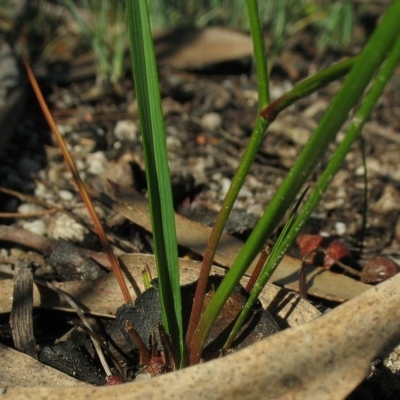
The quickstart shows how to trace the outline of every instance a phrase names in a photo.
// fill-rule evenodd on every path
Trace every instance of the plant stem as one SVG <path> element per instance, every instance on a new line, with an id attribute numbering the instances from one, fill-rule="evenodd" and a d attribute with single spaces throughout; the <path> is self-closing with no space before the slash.
<path id="1" fill-rule="evenodd" d="M 265 131 L 281 111 L 282 111 L 299 99 L 305 97 L 318 90 L 344 75 L 349 71 L 356 61 L 357 57 L 353 57 L 326 69 L 303 81 L 290 91 L 262 109 L 260 115 L 267 120 L 266 123 L 258 120 L 257 121 L 248 146 L 237 171 L 217 217 L 204 254 L 202 269 L 200 273 L 198 287 L 199 293 L 205 293 L 205 289 L 207 280 L 203 280 L 203 276 L 208 278 L 212 263 L 222 232 L 238 194 L 243 184 L 244 180 L 243 176 L 247 176 L 251 164 L 264 138 L 260 133 Z M 194 304 L 192 315 L 198 315 L 197 319 L 190 320 L 188 334 L 186 338 L 187 346 L 190 343 L 197 325 L 202 307 L 202 302 L 198 304 L 196 294 Z M 259 97 L 264 98 L 266 91 L 263 84 L 259 88 Z M 261 61 L 257 68 L 261 67 Z M 263 107 L 259 105 L 259 109 Z"/>
<path id="2" fill-rule="evenodd" d="M 323 70 L 311 77 L 306 79 L 298 84 L 291 90 L 271 103 L 266 107 L 261 110 L 260 115 L 269 120 L 274 120 L 279 113 L 291 105 L 296 101 L 307 96 L 348 73 L 355 63 L 358 57 L 354 57 L 338 63 Z"/>
<path id="3" fill-rule="evenodd" d="M 270 103 L 269 83 L 267 59 L 265 49 L 263 32 L 260 20 L 257 0 L 246 0 L 247 8 L 250 24 L 253 46 L 254 56 L 256 65 L 258 92 L 258 105 L 259 111 Z"/>
<path id="4" fill-rule="evenodd" d="M 259 221 L 222 283 L 218 288 L 211 301 L 201 318 L 191 344 L 190 365 L 195 364 L 199 362 L 204 344 L 213 324 L 232 291 L 260 249 L 262 245 L 271 234 L 287 210 L 309 175 L 317 164 L 340 128 L 350 111 L 364 91 L 376 70 L 384 60 L 387 52 L 391 47 L 400 30 L 398 19 L 400 12 L 400 1 L 396 1 L 391 4 L 373 35 L 371 37 L 348 76 L 340 91 L 334 99 L 321 122 L 295 163 L 293 167 L 271 201 L 266 212 Z"/>
<path id="5" fill-rule="evenodd" d="M 194 298 L 193 305 L 186 337 L 186 347 L 189 353 L 192 346 L 192 340 L 200 318 L 209 275 L 216 250 L 223 231 L 224 227 L 253 161 L 264 138 L 264 133 L 271 122 L 259 117 L 258 117 L 247 148 L 233 179 L 230 187 L 217 217 L 204 253 L 204 256 Z M 250 22 L 255 57 L 258 82 L 259 111 L 269 103 L 269 88 L 268 73 L 263 34 L 258 12 L 257 0 L 247 0 L 247 4 Z"/>
<path id="6" fill-rule="evenodd" d="M 343 140 L 338 147 L 334 155 L 328 164 L 298 217 L 289 227 L 286 235 L 278 245 L 274 249 L 252 291 L 236 322 L 224 347 L 224 351 L 228 349 L 247 317 L 254 303 L 281 260 L 304 224 L 308 219 L 314 209 L 317 205 L 334 177 L 340 168 L 351 147 L 355 142 L 365 123 L 369 118 L 387 83 L 399 62 L 400 58 L 400 36 L 399 36 L 377 76 L 361 107 L 352 120 L 352 122 Z M 347 266 L 339 262 L 339 265 L 347 271 L 349 271 Z M 357 271 L 351 271 L 352 274 L 357 273 Z"/>
<path id="7" fill-rule="evenodd" d="M 73 177 L 73 179 L 77 186 L 81 197 L 88 211 L 103 247 L 107 255 L 113 272 L 117 280 L 126 303 L 132 302 L 132 299 L 121 271 L 117 258 L 112 250 L 100 220 L 89 195 L 81 178 L 75 164 L 61 135 L 49 109 L 45 101 L 29 63 L 24 59 L 24 61 L 28 76 L 42 110 L 60 148 Z"/>
<path id="8" fill-rule="evenodd" d="M 178 254 L 170 175 L 166 143 L 166 139 L 154 46 L 150 25 L 147 4 L 147 0 L 127 0 L 126 3 L 135 89 L 138 105 L 145 161 L 149 200 L 159 286 L 163 326 L 171 337 L 178 362 L 182 367 L 184 360 L 184 351 L 181 295 L 180 286 Z"/>
<path id="9" fill-rule="evenodd" d="M 250 296 L 247 300 L 237 319 L 236 320 L 227 340 L 222 349 L 223 353 L 227 351 L 231 346 L 237 334 L 244 324 L 245 321 L 260 293 L 269 278 L 265 279 L 267 272 L 266 270 L 268 265 L 274 262 L 280 255 L 281 245 L 285 240 L 296 217 L 297 211 L 309 188 L 307 188 L 302 194 L 298 200 L 290 216 L 284 226 L 276 242 L 262 268 L 259 274 L 253 273 L 251 277 L 256 280 L 251 290 Z M 265 283 L 261 287 L 261 282 Z"/>

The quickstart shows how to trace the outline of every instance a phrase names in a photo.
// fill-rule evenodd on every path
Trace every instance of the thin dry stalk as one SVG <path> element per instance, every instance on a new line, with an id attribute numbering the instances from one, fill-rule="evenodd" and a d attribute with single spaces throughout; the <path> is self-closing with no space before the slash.
<path id="1" fill-rule="evenodd" d="M 65 142 L 60 133 L 42 94 L 36 79 L 30 66 L 26 59 L 23 59 L 29 79 L 42 110 L 61 151 L 68 166 L 72 174 L 74 181 L 77 186 L 82 199 L 83 200 L 92 220 L 100 240 L 110 262 L 112 270 L 118 282 L 125 301 L 127 303 L 132 302 L 132 298 L 129 292 L 117 259 L 112 250 L 99 217 L 98 216 L 90 197 L 81 178 L 74 162 L 69 152 Z"/>

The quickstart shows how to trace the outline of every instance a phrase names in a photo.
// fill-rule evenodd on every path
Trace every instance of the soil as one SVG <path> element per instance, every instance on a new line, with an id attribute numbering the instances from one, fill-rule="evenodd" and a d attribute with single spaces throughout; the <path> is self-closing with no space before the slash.
<path id="1" fill-rule="evenodd" d="M 257 113 L 257 88 L 252 64 L 249 58 L 200 67 L 196 70 L 180 70 L 165 66 L 160 67 L 160 78 L 175 205 L 178 213 L 211 226 L 248 142 Z M 352 257 L 362 267 L 372 257 L 385 254 L 400 262 L 400 173 L 398 169 L 398 152 L 400 141 L 400 98 L 397 88 L 400 82 L 400 68 L 398 68 L 360 139 L 348 154 L 342 167 L 303 232 L 339 238 L 349 247 Z M 80 69 L 73 59 L 66 61 L 54 60 L 47 64 L 45 73 L 36 68 L 49 105 L 80 172 L 87 184 L 105 193 L 110 193 L 107 178 L 123 186 L 130 186 L 145 194 L 146 188 L 137 107 L 129 69 L 118 90 L 94 90 L 96 69 L 82 78 L 74 79 L 71 72 L 59 75 L 60 68 Z M 248 236 L 340 87 L 340 82 L 335 82 L 312 96 L 301 100 L 283 112 L 271 126 L 241 191 L 226 230 L 242 239 Z M 26 86 L 27 100 L 17 128 L 8 140 L 0 166 L 0 186 L 40 199 L 68 210 L 88 223 L 88 217 L 71 181 L 71 177 L 56 146 L 30 88 Z M 1 224 L 13 227 L 19 227 L 58 241 L 62 239 L 81 247 L 99 251 L 100 247 L 94 234 L 62 213 L 58 212 L 29 218 L 5 218 Z M 328 64 L 311 58 L 308 53 L 290 50 L 285 59 L 278 59 L 271 67 L 271 96 L 275 99 L 292 87 L 295 82 Z M 151 235 L 102 205 L 97 205 L 100 216 L 112 233 L 129 243 L 130 251 L 152 253 Z M 1 213 L 38 213 L 46 208 L 28 199 L 19 199 L 13 195 L 1 193 Z M 0 255 L 4 264 L 29 249 L 2 240 Z M 39 262 L 38 276 L 67 280 L 72 276 L 63 276 L 57 266 Z M 360 399 L 366 390 L 372 398 L 394 398 L 396 392 L 376 393 L 367 384 L 359 390 Z M 332 144 L 329 152 L 307 184 L 313 186 L 337 144 Z M 48 331 L 37 339 L 39 344 L 58 338 L 62 333 Z M 12 346 L 10 336 L 3 332 L 1 342 Z M 6 326 L 6 317 L 2 316 L 1 327 Z M 340 59 L 338 55 L 330 58 L 329 62 Z M 186 255 L 186 249 L 180 249 L 180 256 Z M 43 319 L 43 311 L 36 316 Z M 342 137 L 346 127 L 337 137 Z"/>

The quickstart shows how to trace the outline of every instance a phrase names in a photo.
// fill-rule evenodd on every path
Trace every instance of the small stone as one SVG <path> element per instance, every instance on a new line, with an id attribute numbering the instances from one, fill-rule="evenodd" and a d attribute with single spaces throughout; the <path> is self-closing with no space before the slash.
<path id="1" fill-rule="evenodd" d="M 57 127 L 61 135 L 61 136 L 65 137 L 68 134 L 72 132 L 72 129 L 70 125 L 65 125 L 57 124 Z"/>
<path id="2" fill-rule="evenodd" d="M 31 213 L 43 211 L 43 208 L 36 204 L 30 203 L 23 203 L 25 204 L 21 204 L 17 209 L 18 213 L 25 214 L 29 214 Z"/>
<path id="3" fill-rule="evenodd" d="M 262 206 L 260 204 L 256 203 L 254 204 L 253 204 L 247 208 L 247 212 L 254 215 L 259 216 L 261 216 L 263 214 L 264 210 Z"/>
<path id="4" fill-rule="evenodd" d="M 375 203 L 371 205 L 371 209 L 376 212 L 381 213 L 387 213 L 393 211 L 400 211 L 400 192 L 394 186 L 389 184 L 385 186 L 385 188 L 379 200 Z"/>
<path id="5" fill-rule="evenodd" d="M 372 259 L 367 263 L 363 269 L 362 274 L 362 281 L 366 283 L 378 283 L 390 278 L 391 277 L 400 272 L 400 266 L 390 258 L 383 256 L 379 256 Z"/>
<path id="6" fill-rule="evenodd" d="M 76 167 L 80 173 L 81 172 L 84 171 L 86 167 L 86 165 L 84 161 L 80 159 L 76 159 L 78 160 L 75 160 L 75 163 Z M 88 161 L 90 158 L 90 154 L 88 157 Z M 95 154 L 97 153 L 93 153 L 91 154 Z"/>
<path id="7" fill-rule="evenodd" d="M 180 150 L 182 147 L 182 143 L 179 138 L 172 136 L 167 136 L 166 141 L 167 146 L 168 150 Z"/>
<path id="8" fill-rule="evenodd" d="M 222 124 L 222 117 L 217 113 L 207 113 L 202 117 L 201 122 L 201 127 L 206 130 L 212 131 L 218 129 Z"/>
<path id="9" fill-rule="evenodd" d="M 221 186 L 221 195 L 224 196 L 226 195 L 229 189 L 231 184 L 231 180 L 227 178 L 222 178 L 220 182 Z"/>
<path id="10" fill-rule="evenodd" d="M 54 199 L 54 195 L 53 194 L 43 183 L 39 182 L 38 182 L 34 191 L 35 196 L 39 198 L 48 200 L 52 200 Z"/>
<path id="11" fill-rule="evenodd" d="M 94 175 L 100 175 L 105 172 L 108 167 L 108 162 L 103 152 L 96 152 L 91 154 L 87 155 L 88 172 Z"/>
<path id="12" fill-rule="evenodd" d="M 48 236 L 53 239 L 58 240 L 56 239 L 72 240 L 70 241 L 80 242 L 84 240 L 84 235 L 87 231 L 83 226 L 71 218 L 64 214 L 58 213 L 52 218 L 48 228 Z"/>
<path id="13" fill-rule="evenodd" d="M 246 199 L 249 198 L 253 197 L 253 194 L 251 190 L 244 186 L 240 189 L 240 190 L 238 194 L 238 198 Z"/>
<path id="14" fill-rule="evenodd" d="M 115 141 L 113 144 L 113 149 L 116 150 L 120 149 L 122 147 L 122 143 L 119 141 Z"/>
<path id="15" fill-rule="evenodd" d="M 39 235 L 44 236 L 46 233 L 46 227 L 45 223 L 41 220 L 35 220 L 33 221 L 27 221 L 22 224 L 22 227 L 26 230 Z"/>
<path id="16" fill-rule="evenodd" d="M 342 236 L 346 233 L 347 229 L 346 224 L 342 222 L 336 222 L 335 224 L 335 228 L 337 235 Z"/>
<path id="17" fill-rule="evenodd" d="M 70 191 L 64 190 L 59 190 L 59 195 L 61 200 L 68 201 L 69 201 L 73 200 L 74 196 Z"/>
<path id="18" fill-rule="evenodd" d="M 214 109 L 218 110 L 222 110 L 226 108 L 228 105 L 231 99 L 231 93 L 227 90 L 221 87 L 217 90 L 214 100 L 213 98 L 213 103 Z"/>
<path id="19" fill-rule="evenodd" d="M 138 140 L 138 128 L 136 123 L 130 120 L 121 120 L 123 121 L 118 121 L 114 129 L 114 134 L 117 139 L 121 141 L 125 141 L 132 142 Z"/>
<path id="20" fill-rule="evenodd" d="M 140 374 L 136 375 L 135 381 L 143 381 L 152 379 L 151 375 L 149 374 L 151 373 L 144 372 L 142 373 L 138 373 Z"/>

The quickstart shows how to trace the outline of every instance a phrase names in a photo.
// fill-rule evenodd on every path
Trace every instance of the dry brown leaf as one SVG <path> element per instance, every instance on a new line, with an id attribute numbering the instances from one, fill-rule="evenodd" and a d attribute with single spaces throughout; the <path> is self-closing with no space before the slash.
<path id="1" fill-rule="evenodd" d="M 107 316 L 114 316 L 117 308 L 122 305 L 123 299 L 118 285 L 113 275 L 109 275 L 93 281 L 79 281 L 55 283 L 55 285 L 73 297 L 83 309 L 96 315 Z M 273 307 L 278 310 L 281 318 L 288 318 L 289 325 L 312 319 L 320 314 L 306 302 L 299 299 L 297 295 L 285 291 L 273 285 L 268 285 L 259 298 L 264 305 L 274 302 Z M 144 291 L 141 272 L 145 264 L 149 266 L 152 276 L 157 276 L 154 255 L 133 254 L 131 255 L 124 255 L 120 257 L 126 273 L 129 291 L 134 294 L 133 286 L 136 286 L 136 290 Z M 35 284 L 34 291 L 34 307 L 40 307 L 71 310 L 67 302 L 49 289 Z M 196 261 L 180 259 L 181 275 L 181 284 L 186 284 L 197 280 L 200 263 Z M 12 280 L 2 280 L 0 284 L 0 312 L 10 312 L 12 303 Z M 224 275 L 225 269 L 213 266 L 211 273 Z M 242 279 L 242 285 L 246 285 L 248 277 Z M 295 312 L 290 312 L 296 304 Z"/>
<path id="2" fill-rule="evenodd" d="M 155 47 L 157 59 L 159 64 L 176 68 L 185 69 L 199 69 L 213 64 L 253 57 L 253 46 L 251 38 L 248 34 L 222 27 L 206 27 L 202 29 L 175 29 L 162 32 L 155 35 Z M 81 80 L 89 78 L 96 74 L 95 55 L 91 52 L 73 56 L 65 54 L 65 46 L 63 46 L 62 57 L 63 59 L 67 58 L 70 62 L 68 70 L 65 70 L 62 77 L 63 81 L 70 81 Z M 70 40 L 69 46 L 74 46 L 74 42 Z"/>
<path id="3" fill-rule="evenodd" d="M 370 285 L 365 284 L 343 275 L 330 272 L 320 268 L 313 267 L 307 269 L 308 294 L 334 301 L 342 302 L 350 299 L 369 289 Z M 151 232 L 151 226 L 148 202 L 144 197 L 135 191 L 112 184 L 116 200 L 110 199 L 113 209 L 125 216 L 129 220 Z M 182 246 L 198 254 L 203 255 L 211 233 L 211 228 L 190 220 L 176 213 L 175 217 L 178 243 Z M 294 258 L 286 256 L 273 275 L 270 282 L 281 285 L 288 289 L 298 291 L 298 273 L 300 266 L 300 261 Z M 215 262 L 227 268 L 232 265 L 243 245 L 243 242 L 229 235 L 224 234 L 221 238 L 215 257 Z M 247 273 L 252 271 L 257 261 L 255 260 Z"/>
<path id="4" fill-rule="evenodd" d="M 371 360 L 400 341 L 400 295 L 398 291 L 400 276 L 397 276 L 375 287 L 317 319 L 283 331 L 229 356 L 146 381 L 105 388 L 62 388 L 8 389 L 2 398 L 6 400 L 35 399 L 94 398 L 98 400 L 111 398 L 140 400 L 189 398 L 194 399 L 268 399 L 288 398 L 295 399 L 342 399 L 352 391 L 369 373 Z"/>
<path id="5" fill-rule="evenodd" d="M 0 357 L 1 361 L 0 376 L 0 387 L 30 387 L 37 386 L 60 387 L 88 387 L 89 385 L 65 374 L 38 361 L 24 354 L 0 344 Z"/>
<path id="6" fill-rule="evenodd" d="M 187 69 L 200 68 L 213 64 L 240 59 L 252 56 L 253 48 L 251 37 L 247 34 L 221 27 L 207 27 L 199 30 L 195 29 L 180 29 L 170 30 L 156 36 L 155 41 L 155 47 L 158 61 L 162 64 L 174 67 Z"/>

